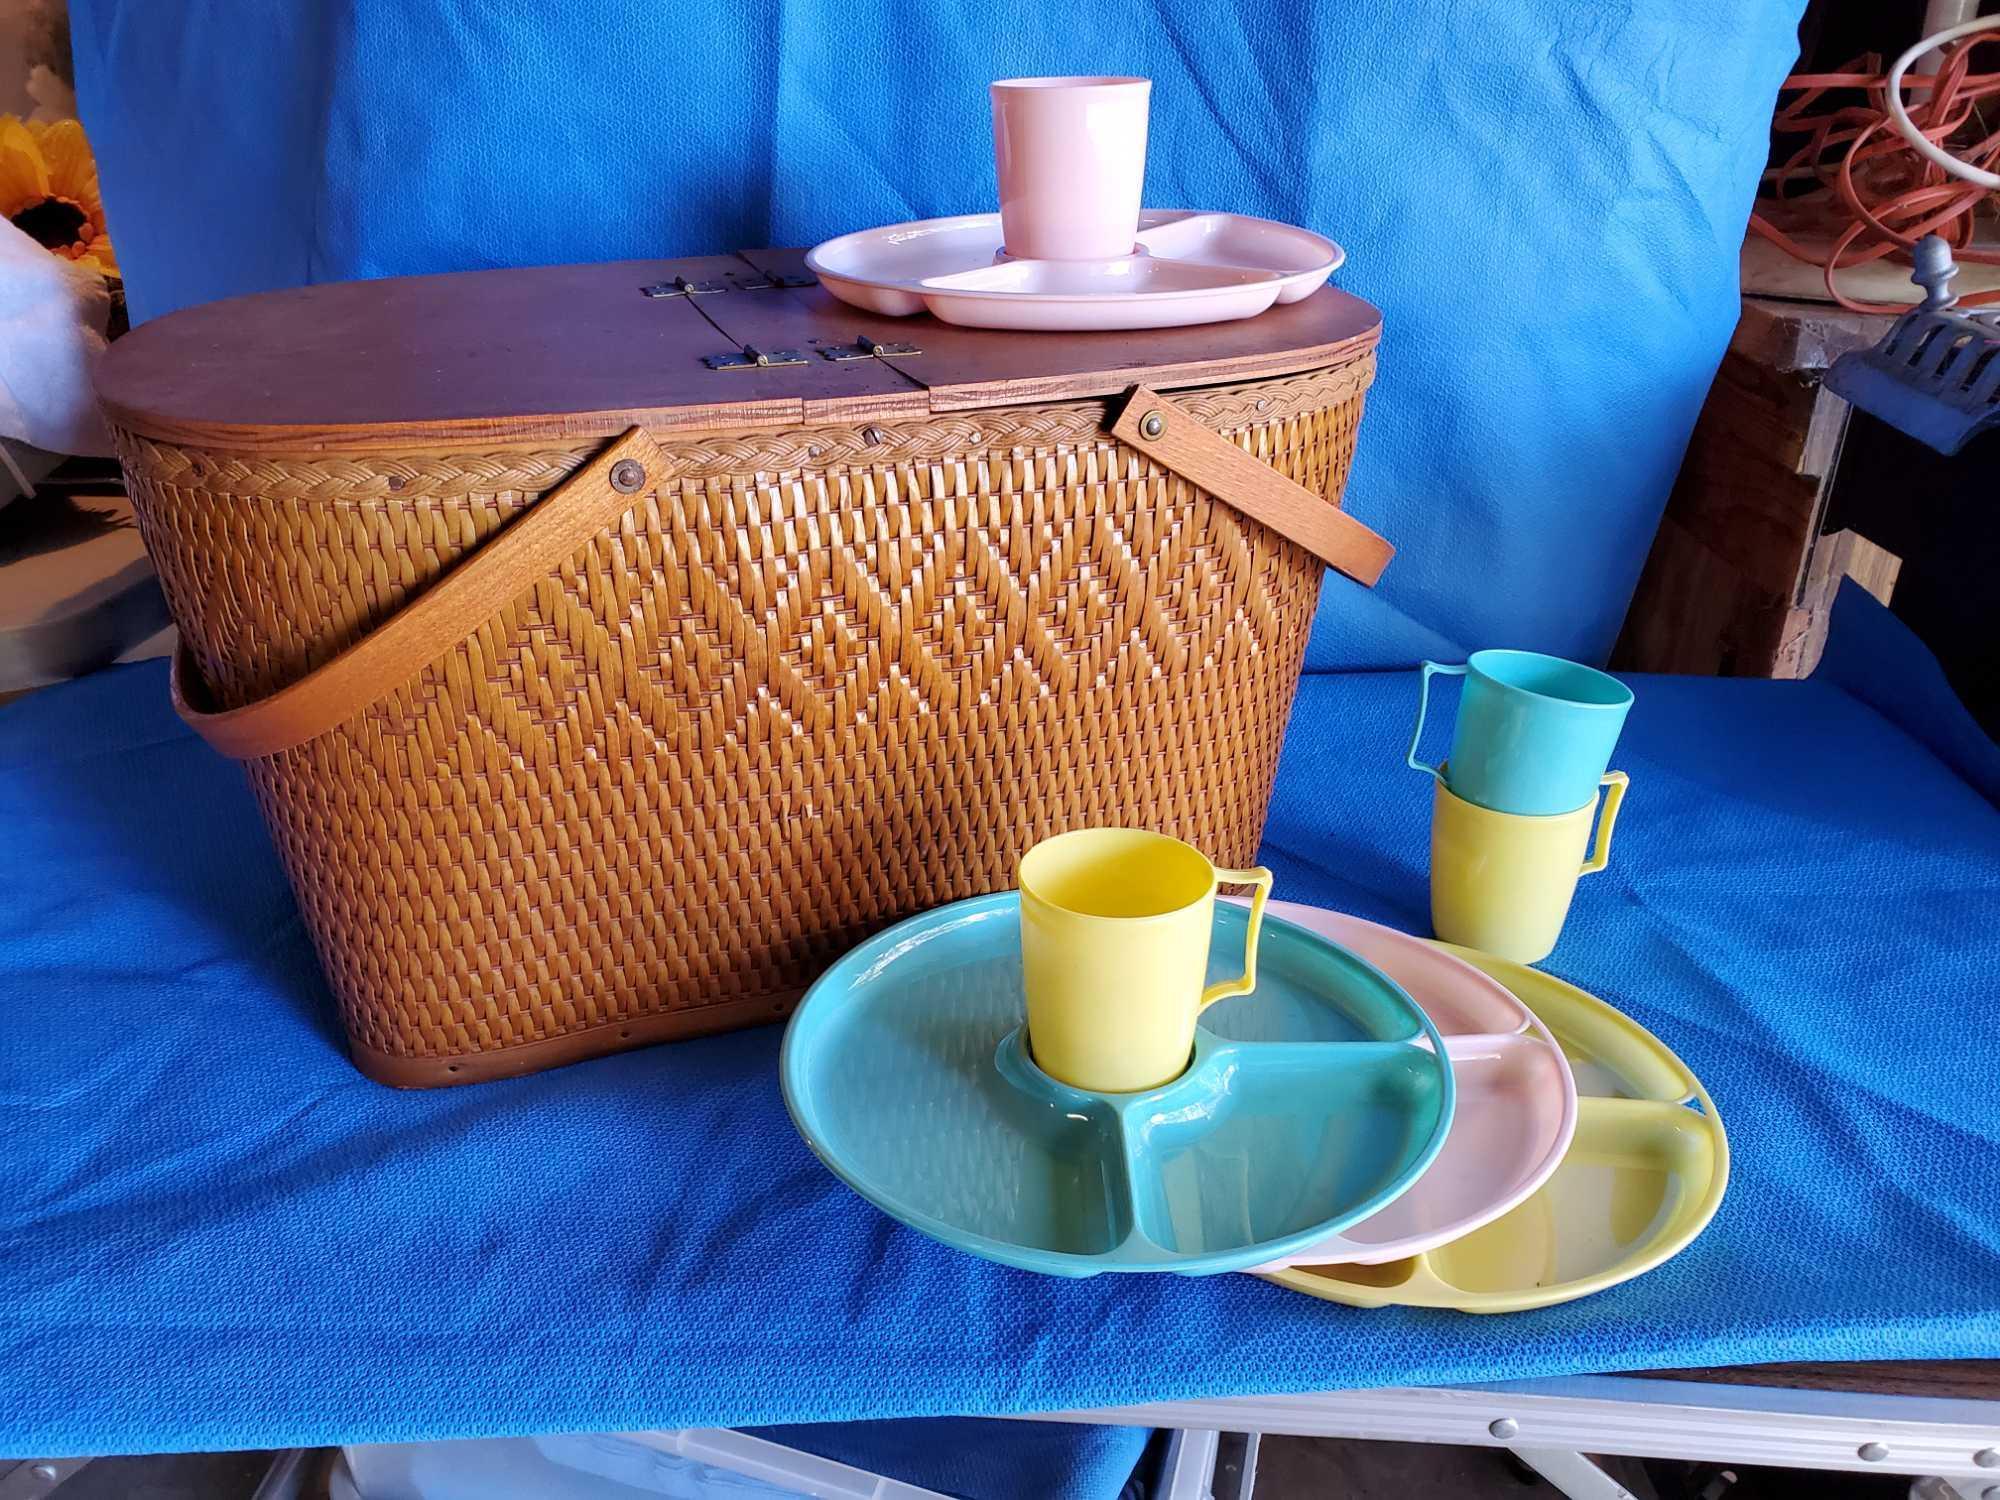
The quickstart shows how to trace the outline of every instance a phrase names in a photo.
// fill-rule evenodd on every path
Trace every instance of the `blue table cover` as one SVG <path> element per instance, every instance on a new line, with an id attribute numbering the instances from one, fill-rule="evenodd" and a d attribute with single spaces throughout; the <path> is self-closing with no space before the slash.
<path id="1" fill-rule="evenodd" d="M 1795 59 L 1802 0 L 1345 0 L 1019 0 L 983 5 L 874 0 L 738 0 L 725 6 L 614 0 L 505 5 L 454 0 L 70 0 L 78 88 L 135 321 L 229 294 L 342 278 L 805 245 L 852 229 L 996 208 L 987 81 L 1015 75 L 1130 73 L 1154 80 L 1148 202 L 1274 217 L 1330 235 L 1350 251 L 1338 284 L 1383 308 L 1386 338 L 1347 503 L 1403 550 L 1378 590 L 1329 589 L 1311 650 L 1315 665 L 1385 667 L 1502 642 L 1597 661 L 1610 649 L 1695 418 L 1738 316 L 1738 257 L 1779 83 Z"/>
<path id="2" fill-rule="evenodd" d="M 0 1454 L 78 1453 L 1019 1412 L 1174 1398 L 1803 1358 L 1956 1357 L 2000 1353 L 2000 930 L 2000 811 L 1923 742 L 1935 724 L 1900 725 L 1846 690 L 1922 659 L 1891 620 L 1863 612 L 1864 630 L 1840 632 L 1825 681 L 1643 679 L 1618 761 L 1634 779 L 1609 871 L 1585 882 L 1552 968 L 1624 1008 L 1672 1044 L 1709 1085 L 1731 1133 L 1736 1174 L 1719 1218 L 1687 1253 L 1639 1281 L 1573 1305 L 1505 1317 L 1340 1308 L 1245 1277 L 1044 1279 L 963 1256 L 897 1225 L 835 1182 L 792 1133 L 776 1083 L 774 1026 L 477 1087 L 405 1094 L 366 1081 L 349 1066 L 306 937 L 241 777 L 175 721 L 159 663 L 111 671 L 0 709 Z M 1280 893 L 1424 930 L 1428 782 L 1400 764 L 1416 679 L 1404 672 L 1307 677 L 1299 692 L 1267 838 Z"/>

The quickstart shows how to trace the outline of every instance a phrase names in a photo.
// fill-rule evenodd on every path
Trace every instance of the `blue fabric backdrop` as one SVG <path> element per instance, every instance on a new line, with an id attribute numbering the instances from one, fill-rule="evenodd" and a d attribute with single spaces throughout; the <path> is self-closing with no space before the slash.
<path id="1" fill-rule="evenodd" d="M 1613 640 L 1692 421 L 1736 317 L 1736 259 L 1777 84 L 1793 59 L 1798 0 L 1339 0 L 1027 0 L 1004 4 L 791 0 L 687 7 L 642 0 L 504 6 L 433 0 L 215 0 L 196 8 L 139 0 L 72 0 L 79 88 L 137 318 L 236 292 L 332 278 L 803 244 L 865 225 L 983 209 L 995 201 L 985 81 L 1012 74 L 1122 71 L 1155 79 L 1149 202 L 1245 211 L 1303 223 L 1343 241 L 1352 256 L 1339 281 L 1385 309 L 1385 346 L 1350 494 L 1352 509 L 1403 549 L 1378 592 L 1329 588 L 1311 657 L 1317 665 L 1394 665 L 1501 644 L 1601 659 Z"/>

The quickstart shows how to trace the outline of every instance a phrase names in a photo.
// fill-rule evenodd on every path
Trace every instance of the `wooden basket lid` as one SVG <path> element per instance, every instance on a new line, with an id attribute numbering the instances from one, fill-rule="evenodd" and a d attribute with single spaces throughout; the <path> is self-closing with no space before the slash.
<path id="1" fill-rule="evenodd" d="M 112 345 L 98 370 L 98 393 L 111 422 L 164 441 L 237 449 L 359 451 L 606 437 L 638 424 L 658 430 L 729 430 L 899 418 L 993 406 L 1107 396 L 1139 383 L 1174 388 L 1284 375 L 1351 361 L 1375 345 L 1381 317 L 1371 305 L 1330 287 L 1246 321 L 1133 333 L 1009 333 L 953 327 L 926 316 L 893 319 L 849 307 L 809 280 L 798 250 L 329 283 L 208 303 L 149 321 Z M 798 351 L 803 363 L 715 370 L 704 359 L 743 348 Z M 828 360 L 819 351 L 863 342 L 916 344 L 920 354 Z"/>

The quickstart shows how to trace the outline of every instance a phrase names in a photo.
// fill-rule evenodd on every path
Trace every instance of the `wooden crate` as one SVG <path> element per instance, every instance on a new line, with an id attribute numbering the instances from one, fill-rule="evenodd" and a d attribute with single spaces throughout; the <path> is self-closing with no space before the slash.
<path id="1" fill-rule="evenodd" d="M 1825 531 L 1828 502 L 1848 423 L 1849 405 L 1821 385 L 1822 372 L 1843 352 L 1875 343 L 1891 321 L 1818 304 L 1745 297 L 1741 319 L 1697 424 L 1613 655 L 1613 665 L 1626 670 L 1794 678 L 1809 675 L 1823 650 L 1832 601 L 1843 576 L 1854 576 L 1886 603 L 1898 569 L 1897 559 L 1852 531 Z"/>

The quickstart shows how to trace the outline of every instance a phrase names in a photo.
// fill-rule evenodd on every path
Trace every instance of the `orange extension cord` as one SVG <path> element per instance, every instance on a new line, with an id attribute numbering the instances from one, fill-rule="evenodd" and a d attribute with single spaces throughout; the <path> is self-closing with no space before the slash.
<path id="1" fill-rule="evenodd" d="M 1990 196 L 1985 188 L 1950 176 L 1915 152 L 1895 130 L 1886 110 L 1886 76 L 1881 57 L 1868 53 L 1834 73 L 1791 75 L 1781 86 L 1781 95 L 1797 93 L 1774 117 L 1774 134 L 1807 138 L 1785 161 L 1767 169 L 1749 228 L 1798 260 L 1822 267 L 1827 293 L 1843 307 L 1862 313 L 1901 313 L 1907 305 L 1856 301 L 1839 290 L 1835 274 L 1844 268 L 1906 253 L 1927 233 L 1941 234 L 1959 261 L 2000 265 L 2000 249 L 1971 249 L 1976 212 Z M 1970 73 L 1970 52 L 1982 42 L 2000 41 L 2000 33 L 1988 33 L 1947 45 L 1936 75 L 1906 77 L 1905 84 L 1932 92 L 1908 108 L 1912 120 L 1927 139 L 1949 148 L 1964 161 L 1991 170 L 2000 160 L 2000 130 L 1988 131 L 1978 112 L 1979 101 L 2000 92 L 2000 73 Z M 1818 108 L 1827 90 L 1866 89 L 1869 104 Z M 2000 301 L 1998 290 L 1963 296 L 1964 307 Z M 1819 188 L 1780 198 L 1788 186 L 1810 177 Z M 1801 243 L 1798 234 L 1831 237 L 1820 245 Z M 1969 124 L 1982 134 L 1959 137 Z"/>

